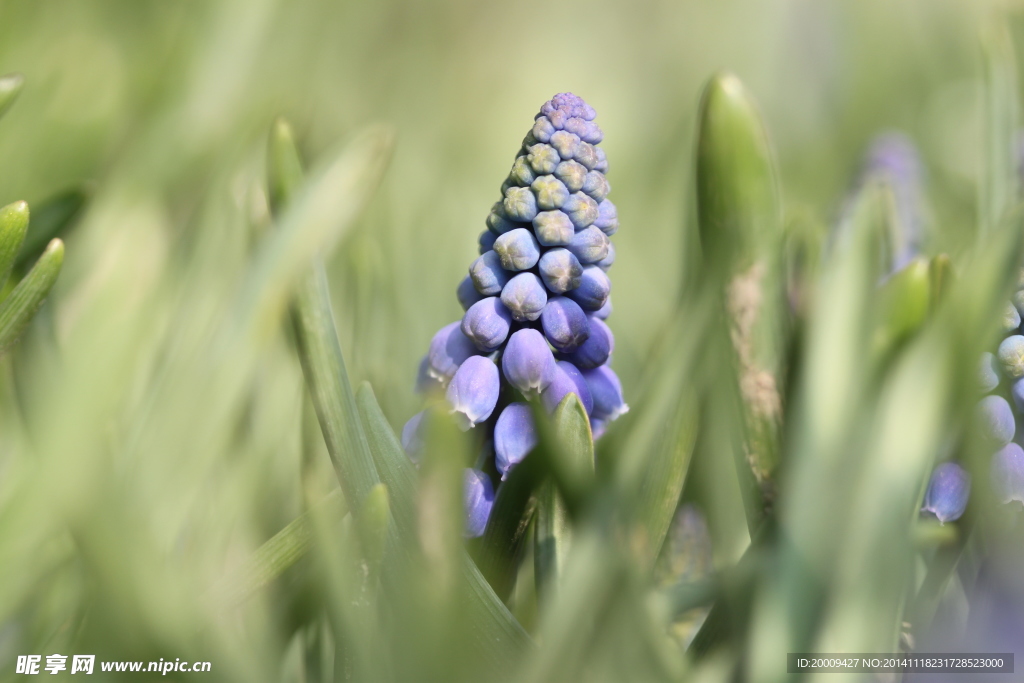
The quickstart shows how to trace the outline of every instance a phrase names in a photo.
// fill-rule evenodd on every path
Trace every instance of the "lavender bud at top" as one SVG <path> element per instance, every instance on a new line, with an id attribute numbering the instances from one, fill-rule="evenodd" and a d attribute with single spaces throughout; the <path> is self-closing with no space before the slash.
<path id="1" fill-rule="evenodd" d="M 536 175 L 530 166 L 528 159 L 525 155 L 520 155 L 515 161 L 509 175 L 509 181 L 517 186 L 528 187 L 535 179 Z"/>
<path id="2" fill-rule="evenodd" d="M 428 371 L 431 375 L 442 382 L 447 383 L 455 373 L 460 365 L 469 357 L 478 353 L 474 343 L 464 335 L 461 329 L 461 321 L 456 321 L 442 328 L 432 339 L 428 355 L 429 366 Z"/>
<path id="3" fill-rule="evenodd" d="M 586 311 L 596 311 L 602 308 L 607 300 L 610 293 L 611 284 L 607 275 L 599 268 L 595 266 L 588 266 L 583 269 L 580 285 L 566 294 L 575 301 Z"/>
<path id="4" fill-rule="evenodd" d="M 467 467 L 464 471 L 463 492 L 463 499 L 466 523 L 464 532 L 466 537 L 473 538 L 483 535 L 494 503 L 495 494 L 490 480 L 484 472 Z"/>
<path id="5" fill-rule="evenodd" d="M 509 271 L 521 271 L 530 269 L 536 264 L 540 256 L 540 248 L 532 232 L 525 228 L 519 228 L 499 236 L 495 242 L 494 252 L 499 256 L 502 268 Z"/>
<path id="6" fill-rule="evenodd" d="M 507 381 L 521 392 L 528 398 L 536 397 L 551 383 L 556 369 L 555 359 L 544 338 L 536 329 L 522 329 L 512 334 L 502 356 L 502 370 Z"/>
<path id="7" fill-rule="evenodd" d="M 925 496 L 922 511 L 931 513 L 942 523 L 959 519 L 965 510 L 968 502 L 970 490 L 970 475 L 958 464 L 951 462 L 940 464 L 933 472 Z"/>
<path id="8" fill-rule="evenodd" d="M 581 164 L 572 160 L 560 162 L 554 171 L 554 176 L 560 180 L 571 194 L 582 190 L 588 173 L 587 169 Z"/>
<path id="9" fill-rule="evenodd" d="M 495 234 L 496 236 L 517 228 L 523 227 L 522 223 L 516 222 L 511 220 L 505 215 L 502 200 L 494 204 L 485 222 L 489 231 Z M 502 195 L 506 191 L 502 189 Z"/>
<path id="10" fill-rule="evenodd" d="M 515 187 L 511 187 L 506 190 L 503 205 L 505 215 L 510 219 L 516 221 L 531 221 L 536 215 L 538 210 L 535 197 L 530 188 Z"/>
<path id="11" fill-rule="evenodd" d="M 578 287 L 582 281 L 583 267 L 575 256 L 569 250 L 559 248 L 546 251 L 539 261 L 539 269 L 540 275 L 546 287 L 554 293 L 560 294 Z"/>
<path id="12" fill-rule="evenodd" d="M 569 244 L 575 233 L 575 229 L 567 214 L 558 210 L 541 212 L 534 218 L 533 225 L 539 243 L 544 246 L 555 246 Z"/>
<path id="13" fill-rule="evenodd" d="M 511 468 L 520 462 L 536 445 L 538 440 L 531 410 L 527 403 L 515 402 L 508 405 L 502 412 L 495 425 L 494 435 L 495 465 L 503 480 L 506 478 Z"/>
<path id="14" fill-rule="evenodd" d="M 584 371 L 582 374 L 593 397 L 594 404 L 593 417 L 605 420 L 614 420 L 620 415 L 628 411 L 628 407 L 623 400 L 621 385 L 616 374 L 606 364 L 595 369 Z"/>
<path id="15" fill-rule="evenodd" d="M 480 351 L 491 352 L 498 348 L 508 336 L 512 320 L 511 314 L 501 301 L 496 297 L 488 297 L 471 306 L 463 317 L 461 328 L 465 336 L 471 340 Z"/>
<path id="16" fill-rule="evenodd" d="M 457 370 L 447 389 L 446 398 L 451 407 L 451 413 L 455 416 L 460 428 L 466 430 L 487 419 L 491 414 L 496 406 L 500 390 L 500 380 L 498 370 L 494 363 L 484 356 L 471 356 Z"/>
<path id="17" fill-rule="evenodd" d="M 529 148 L 529 152 L 527 156 L 530 166 L 536 174 L 550 174 L 554 172 L 561 159 L 557 151 L 549 145 L 545 144 L 537 144 Z"/>
<path id="18" fill-rule="evenodd" d="M 573 224 L 576 230 L 581 230 L 595 223 L 599 216 L 599 207 L 593 198 L 581 192 L 577 192 L 570 195 L 561 208 L 569 217 Z"/>
<path id="19" fill-rule="evenodd" d="M 1024 504 L 1024 450 L 1017 443 L 1010 443 L 998 451 L 993 457 L 991 467 L 992 485 L 1000 502 L 1005 504 L 1016 501 Z"/>
<path id="20" fill-rule="evenodd" d="M 1012 335 L 1003 340 L 1000 344 L 997 351 L 997 355 L 1001 368 L 1006 376 L 1014 379 L 1018 379 L 1024 376 L 1024 336 L 1020 335 Z"/>
<path id="21" fill-rule="evenodd" d="M 997 448 L 1004 446 L 1012 440 L 1015 432 L 1015 422 L 1012 410 L 1006 400 L 999 396 L 991 395 L 983 398 L 979 403 L 977 409 L 980 428 L 986 443 Z"/>
<path id="22" fill-rule="evenodd" d="M 594 170 L 588 172 L 583 186 L 582 191 L 599 203 L 605 199 L 611 188 L 607 180 L 603 174 L 598 171 Z"/>
<path id="23" fill-rule="evenodd" d="M 542 210 L 552 210 L 561 208 L 569 198 L 570 193 L 564 184 L 552 175 L 542 175 L 534 180 L 530 187 L 534 194 L 538 208 Z"/>
<path id="24" fill-rule="evenodd" d="M 590 337 L 590 327 L 586 314 L 574 301 L 565 297 L 552 297 L 548 302 L 541 315 L 541 323 L 545 336 L 554 348 L 562 352 L 573 352 Z"/>
<path id="25" fill-rule="evenodd" d="M 539 318 L 547 302 L 547 293 L 540 279 L 531 272 L 521 273 L 510 280 L 501 292 L 501 301 L 509 311 L 513 319 L 519 322 L 533 321 Z"/>
<path id="26" fill-rule="evenodd" d="M 477 291 L 483 296 L 493 296 L 498 295 L 511 276 L 502 266 L 500 256 L 493 250 L 485 253 L 476 259 L 470 266 L 469 275 Z"/>
<path id="27" fill-rule="evenodd" d="M 550 140 L 551 136 L 556 130 L 549 119 L 543 116 L 539 116 L 535 121 L 532 131 L 533 137 L 539 142 L 546 143 Z"/>
<path id="28" fill-rule="evenodd" d="M 900 133 L 886 133 L 877 137 L 867 151 L 861 183 L 880 180 L 891 189 L 898 223 L 890 239 L 892 251 L 891 270 L 899 270 L 920 253 L 925 238 L 924 213 L 924 204 L 922 196 L 923 176 L 923 167 L 915 147 L 908 137 Z"/>
<path id="29" fill-rule="evenodd" d="M 564 130 L 553 133 L 549 143 L 556 150 L 561 158 L 566 160 L 573 159 L 578 153 L 581 143 L 580 138 L 576 135 Z"/>

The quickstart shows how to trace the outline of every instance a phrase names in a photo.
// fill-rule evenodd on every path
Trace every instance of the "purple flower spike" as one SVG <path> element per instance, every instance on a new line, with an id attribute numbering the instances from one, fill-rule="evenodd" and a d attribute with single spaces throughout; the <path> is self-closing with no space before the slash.
<path id="1" fill-rule="evenodd" d="M 550 298 L 541 315 L 541 322 L 544 334 L 553 347 L 559 351 L 566 353 L 574 351 L 590 337 L 590 326 L 587 316 L 577 303 L 568 298 L 559 296 Z"/>
<path id="2" fill-rule="evenodd" d="M 471 340 L 480 351 L 490 352 L 498 348 L 508 336 L 512 320 L 511 313 L 497 297 L 488 297 L 471 306 L 467 311 L 462 320 L 461 329 L 464 335 Z"/>
<path id="3" fill-rule="evenodd" d="M 467 430 L 488 419 L 496 406 L 500 390 L 500 379 L 497 367 L 492 361 L 483 356 L 471 356 L 461 365 L 449 384 L 446 394 L 446 398 L 461 429 Z"/>
<path id="4" fill-rule="evenodd" d="M 610 329 L 603 321 L 597 318 L 590 318 L 588 327 L 590 332 L 589 337 L 572 353 L 565 358 L 570 361 L 581 370 L 591 370 L 606 363 L 614 349 L 614 338 Z"/>
<path id="5" fill-rule="evenodd" d="M 553 381 L 541 395 L 541 402 L 548 413 L 553 413 L 565 396 L 571 393 L 575 393 L 589 416 L 593 409 L 593 397 L 585 379 L 577 368 L 568 361 L 557 361 L 557 369 Z"/>
<path id="6" fill-rule="evenodd" d="M 494 435 L 495 465 L 503 481 L 507 476 L 509 471 L 525 457 L 536 445 L 538 440 L 532 413 L 528 403 L 515 402 L 508 405 L 502 412 L 495 425 Z"/>
<path id="7" fill-rule="evenodd" d="M 594 403 L 593 417 L 610 422 L 628 411 L 628 405 L 623 401 L 621 384 L 616 374 L 606 364 L 595 369 L 582 372 L 583 376 L 592 394 Z"/>
<path id="8" fill-rule="evenodd" d="M 1000 448 L 1012 441 L 1015 431 L 1015 422 L 1013 412 L 1006 400 L 999 396 L 991 395 L 983 398 L 978 404 L 977 412 L 981 430 L 986 443 L 996 448 Z"/>
<path id="9" fill-rule="evenodd" d="M 503 289 L 501 295 L 501 300 L 510 313 L 513 319 L 519 322 L 533 321 L 539 319 L 547 302 L 547 293 L 542 282 L 534 273 L 521 273 L 510 280 Z"/>
<path id="10" fill-rule="evenodd" d="M 428 358 L 428 374 L 445 384 L 449 381 L 463 362 L 469 357 L 478 353 L 473 341 L 466 337 L 461 329 L 461 321 L 456 321 L 446 326 L 436 333 L 431 342 Z"/>
<path id="11" fill-rule="evenodd" d="M 470 468 L 464 469 L 463 498 L 466 523 L 464 535 L 469 538 L 479 537 L 483 534 L 493 506 L 495 494 L 490 480 L 484 472 Z"/>
<path id="12" fill-rule="evenodd" d="M 1010 443 L 998 451 L 993 457 L 991 467 L 992 485 L 1000 502 L 1006 504 L 1015 501 L 1024 504 L 1024 450 L 1017 443 Z"/>
<path id="13" fill-rule="evenodd" d="M 965 510 L 968 502 L 970 490 L 970 475 L 956 463 L 948 462 L 937 466 L 931 477 L 925 496 L 922 511 L 931 513 L 943 524 L 948 521 L 954 521 L 960 518 Z"/>
<path id="14" fill-rule="evenodd" d="M 557 368 L 554 357 L 543 336 L 536 330 L 527 328 L 515 332 L 509 340 L 502 357 L 502 369 L 506 380 L 528 398 L 536 397 L 550 384 L 554 377 Z"/>
<path id="15" fill-rule="evenodd" d="M 583 269 L 580 286 L 566 294 L 575 301 L 586 311 L 598 311 L 604 306 L 610 293 L 611 284 L 607 274 L 597 266 L 588 266 Z"/>

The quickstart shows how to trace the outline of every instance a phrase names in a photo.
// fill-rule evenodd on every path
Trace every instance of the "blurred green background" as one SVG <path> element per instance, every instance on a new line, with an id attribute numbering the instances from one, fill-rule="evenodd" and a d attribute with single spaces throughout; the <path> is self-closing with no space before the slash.
<path id="1" fill-rule="evenodd" d="M 421 405 L 412 389 L 418 362 L 434 332 L 462 314 L 453 292 L 476 253 L 476 237 L 537 108 L 556 92 L 574 91 L 596 107 L 621 223 L 613 279 L 615 364 L 628 400 L 637 391 L 649 354 L 677 300 L 683 251 L 682 227 L 692 220 L 692 149 L 698 92 L 710 74 L 725 68 L 739 75 L 759 102 L 779 156 L 787 219 L 824 228 L 833 223 L 870 139 L 882 129 L 906 130 L 923 152 L 938 251 L 961 252 L 972 238 L 980 143 L 978 36 L 996 3 L 956 0 L 765 0 L 533 2 L 241 0 L 142 1 L 138 0 L 6 0 L 0 4 L 0 72 L 22 72 L 27 82 L 18 102 L 0 124 L 0 204 L 26 198 L 33 205 L 56 190 L 85 183 L 91 192 L 90 207 L 67 241 L 66 268 L 44 312 L 4 364 L 0 415 L 0 618 L 0 665 L 6 673 L 11 656 L 75 638 L 111 658 L 175 655 L 182 643 L 239 638 L 245 648 L 205 644 L 224 657 L 241 652 L 238 670 L 258 671 L 286 616 L 268 610 L 243 618 L 217 611 L 216 581 L 302 510 L 301 472 L 330 487 L 327 459 L 300 467 L 301 375 L 287 333 L 267 333 L 254 348 L 216 354 L 221 325 L 230 312 L 249 254 L 268 223 L 264 162 L 267 130 L 278 114 L 291 119 L 308 159 L 316 159 L 369 123 L 384 122 L 397 134 L 393 158 L 380 189 L 329 265 L 338 327 L 351 378 L 371 382 L 389 421 L 398 429 Z M 90 615 L 88 632 L 73 631 L 82 612 Z M 235 388 L 218 393 L 223 372 Z"/>

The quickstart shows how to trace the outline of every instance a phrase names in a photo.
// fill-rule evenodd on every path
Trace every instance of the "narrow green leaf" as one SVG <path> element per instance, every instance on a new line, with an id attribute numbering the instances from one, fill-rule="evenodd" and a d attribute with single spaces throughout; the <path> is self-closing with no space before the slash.
<path id="1" fill-rule="evenodd" d="M 558 592 L 570 548 L 572 532 L 568 514 L 556 487 L 553 482 L 549 481 L 542 484 L 538 496 L 534 534 L 534 575 L 538 596 L 545 603 L 549 603 Z"/>
<path id="2" fill-rule="evenodd" d="M 46 298 L 57 279 L 61 269 L 64 252 L 64 246 L 60 239 L 53 239 L 35 265 L 0 305 L 0 352 L 6 351 L 14 344 Z"/>
<path id="3" fill-rule="evenodd" d="M 363 556 L 366 563 L 367 582 L 371 585 L 375 584 L 384 555 L 390 521 L 390 511 L 388 491 L 384 484 L 379 483 L 371 489 L 363 503 L 362 510 L 359 519 L 358 528 Z"/>
<path id="4" fill-rule="evenodd" d="M 480 569 L 498 596 L 504 601 L 508 599 L 515 585 L 519 562 L 529 526 L 535 510 L 535 500 L 532 495 L 542 480 L 542 473 L 538 457 L 531 453 L 512 469 L 507 478 L 498 489 L 486 530 L 481 540 L 477 561 Z"/>
<path id="5" fill-rule="evenodd" d="M 705 267 L 715 277 L 726 278 L 747 265 L 777 239 L 780 226 L 780 205 L 774 157 L 766 130 L 753 100 L 737 76 L 725 73 L 714 76 L 705 87 L 701 100 L 696 151 L 696 174 L 698 222 Z"/>
<path id="6" fill-rule="evenodd" d="M 280 212 L 284 206 L 297 192 L 303 181 L 303 169 L 290 124 L 285 119 L 277 119 L 272 128 L 269 142 L 267 163 L 269 192 L 271 208 L 275 214 Z"/>
<path id="7" fill-rule="evenodd" d="M 0 290 L 6 284 L 19 252 L 23 244 L 29 223 L 29 208 L 27 202 L 19 201 L 0 208 Z"/>
<path id="8" fill-rule="evenodd" d="M 307 554 L 312 546 L 314 534 L 310 511 L 297 518 L 259 547 L 248 560 L 223 583 L 218 590 L 228 593 L 227 603 L 240 604 L 282 574 Z M 331 521 L 341 519 L 347 511 L 340 491 L 335 490 L 317 505 L 317 514 L 322 514 Z"/>
<path id="9" fill-rule="evenodd" d="M 320 261 L 313 266 L 313 271 L 300 285 L 292 313 L 293 322 L 299 344 L 299 354 L 305 378 L 330 456 L 350 509 L 361 511 L 364 500 L 379 480 L 365 435 L 362 430 L 353 392 L 350 386 L 334 322 L 326 274 Z"/>
<path id="10" fill-rule="evenodd" d="M 21 74 L 14 73 L 0 77 L 0 117 L 2 117 L 13 104 L 20 93 L 23 85 L 24 79 Z"/>
<path id="11" fill-rule="evenodd" d="M 58 237 L 63 238 L 67 231 L 79 217 L 88 199 L 88 193 L 84 187 L 75 187 L 60 192 L 36 204 L 31 213 L 31 218 L 22 248 L 18 255 L 15 265 L 15 272 L 24 272 L 41 253 L 50 240 Z"/>
<path id="12" fill-rule="evenodd" d="M 983 70 L 983 134 L 984 138 L 982 176 L 977 186 L 979 192 L 978 209 L 981 235 L 994 229 L 1004 220 L 1007 211 L 1016 206 L 1018 190 L 1016 159 L 1018 127 L 1018 107 L 1016 59 L 1012 39 L 1004 22 L 993 22 L 981 38 Z"/>
<path id="13" fill-rule="evenodd" d="M 933 257 L 929 264 L 929 275 L 931 287 L 930 301 L 933 308 L 937 307 L 946 295 L 955 279 L 956 275 L 950 257 L 946 254 L 940 254 Z"/>
<path id="14" fill-rule="evenodd" d="M 592 486 L 594 473 L 594 450 L 593 437 L 588 416 L 576 393 L 568 393 L 556 408 L 554 415 L 555 435 L 560 446 L 560 455 L 565 464 L 566 470 L 581 487 Z"/>
<path id="15" fill-rule="evenodd" d="M 919 257 L 914 259 L 903 268 L 888 279 L 878 292 L 878 323 L 874 333 L 873 343 L 875 354 L 883 356 L 919 329 L 925 321 L 931 306 L 931 293 L 932 285 L 928 260 Z"/>

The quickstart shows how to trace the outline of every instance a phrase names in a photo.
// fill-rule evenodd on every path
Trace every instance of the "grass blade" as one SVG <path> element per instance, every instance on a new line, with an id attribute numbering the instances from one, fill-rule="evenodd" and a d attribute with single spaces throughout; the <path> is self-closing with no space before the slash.
<path id="1" fill-rule="evenodd" d="M 0 352 L 7 350 L 15 343 L 36 312 L 45 300 L 60 273 L 64 254 L 64 245 L 59 238 L 51 241 L 47 248 L 30 272 L 18 284 L 6 299 L 0 305 Z"/>

